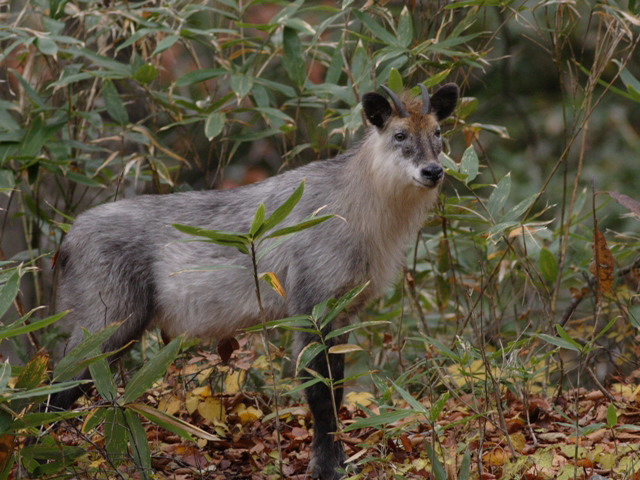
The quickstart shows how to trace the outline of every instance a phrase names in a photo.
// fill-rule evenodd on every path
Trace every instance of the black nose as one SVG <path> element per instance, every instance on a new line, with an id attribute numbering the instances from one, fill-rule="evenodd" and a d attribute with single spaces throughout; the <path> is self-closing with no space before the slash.
<path id="1" fill-rule="evenodd" d="M 431 164 L 421 169 L 421 174 L 424 180 L 436 183 L 441 179 L 444 173 L 443 167 L 437 164 Z"/>

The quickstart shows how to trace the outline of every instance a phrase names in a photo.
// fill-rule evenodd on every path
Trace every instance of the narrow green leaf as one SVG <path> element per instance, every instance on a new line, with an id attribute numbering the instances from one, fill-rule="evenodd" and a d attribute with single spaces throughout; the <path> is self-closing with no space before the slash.
<path id="1" fill-rule="evenodd" d="M 29 324 L 20 326 L 26 318 L 24 317 L 13 325 L 0 329 L 0 340 L 5 338 L 12 337 L 34 331 L 45 327 L 56 322 L 59 319 L 64 316 L 67 312 L 65 311 L 44 319 L 40 319 L 32 322 Z"/>
<path id="2" fill-rule="evenodd" d="M 205 134 L 209 141 L 210 141 L 221 133 L 225 125 L 226 119 L 225 113 L 217 111 L 213 111 L 207 118 L 205 122 Z"/>
<path id="3" fill-rule="evenodd" d="M 135 411 L 163 428 L 184 438 L 190 441 L 194 441 L 192 435 L 212 441 L 220 441 L 219 437 L 208 433 L 184 421 L 160 411 L 152 407 L 142 404 L 129 404 L 128 406 L 131 410 Z"/>
<path id="4" fill-rule="evenodd" d="M 247 74 L 232 74 L 230 77 L 230 84 L 231 88 L 238 98 L 239 99 L 243 98 L 250 92 L 253 85 L 254 79 L 253 77 Z"/>
<path id="5" fill-rule="evenodd" d="M 563 340 L 563 339 L 545 334 L 538 334 L 538 337 L 547 342 L 559 347 L 578 352 L 579 353 L 581 349 L 577 349 L 573 344 Z"/>
<path id="6" fill-rule="evenodd" d="M 127 448 L 127 432 L 125 419 L 122 409 L 116 407 L 108 409 L 105 418 L 104 430 L 105 436 L 105 444 L 109 459 L 116 467 L 125 459 Z"/>
<path id="7" fill-rule="evenodd" d="M 352 12 L 364 26 L 380 40 L 385 43 L 389 45 L 396 45 L 396 38 L 382 26 L 377 23 L 366 14 L 357 9 L 353 9 Z"/>
<path id="8" fill-rule="evenodd" d="M 317 225 L 335 216 L 330 214 L 328 215 L 324 215 L 318 216 L 291 226 L 287 227 L 277 230 L 265 237 L 267 239 L 271 238 L 275 238 L 279 237 L 293 233 L 299 232 Z"/>
<path id="9" fill-rule="evenodd" d="M 355 299 L 369 284 L 369 282 L 364 284 L 356 287 L 343 296 L 333 305 L 329 311 L 324 317 L 321 324 L 321 328 L 323 328 L 327 325 Z"/>
<path id="10" fill-rule="evenodd" d="M 449 398 L 449 392 L 444 392 L 432 406 L 429 413 L 429 419 L 432 423 L 436 422 L 440 414 L 444 409 Z"/>
<path id="11" fill-rule="evenodd" d="M 325 337 L 325 341 L 330 339 L 350 332 L 358 329 L 381 325 L 386 324 L 390 324 L 390 321 L 366 321 L 350 325 L 334 330 L 330 331 Z"/>
<path id="12" fill-rule="evenodd" d="M 388 82 L 388 87 L 393 91 L 398 94 L 402 91 L 403 87 L 403 81 L 401 76 L 399 72 L 396 68 L 391 68 L 389 75 Z"/>
<path id="13" fill-rule="evenodd" d="M 609 428 L 611 428 L 615 427 L 618 421 L 618 418 L 617 413 L 615 407 L 613 403 L 610 403 L 608 407 L 606 416 L 607 420 L 607 424 Z"/>
<path id="14" fill-rule="evenodd" d="M 303 180 L 290 197 L 271 214 L 264 223 L 264 230 L 267 231 L 273 228 L 284 220 L 288 216 L 299 201 L 303 194 L 305 181 Z"/>
<path id="15" fill-rule="evenodd" d="M 300 373 L 317 355 L 325 349 L 325 346 L 317 342 L 311 342 L 304 347 L 298 356 L 296 364 L 296 373 Z"/>
<path id="16" fill-rule="evenodd" d="M 56 366 L 53 373 L 53 380 L 57 382 L 62 382 L 71 378 L 82 369 L 79 365 L 84 358 L 101 345 L 116 332 L 121 323 L 113 324 L 94 334 L 89 334 L 85 333 L 85 338 L 80 344 L 75 347 L 60 360 Z"/>
<path id="17" fill-rule="evenodd" d="M 390 411 L 374 416 L 357 420 L 353 423 L 344 428 L 344 432 L 346 432 L 362 428 L 377 427 L 405 419 L 413 413 L 419 413 L 409 410 L 400 410 L 396 411 Z"/>
<path id="18" fill-rule="evenodd" d="M 56 43 L 49 37 L 42 36 L 35 39 L 34 43 L 40 52 L 46 55 L 56 55 L 58 51 L 58 47 Z"/>
<path id="19" fill-rule="evenodd" d="M 103 83 L 103 97 L 105 104 L 108 113 L 114 121 L 121 126 L 126 125 L 129 121 L 128 114 L 121 100 L 118 92 L 111 80 L 105 80 Z"/>
<path id="20" fill-rule="evenodd" d="M 18 271 L 15 271 L 11 276 L 7 282 L 2 286 L 2 290 L 0 290 L 0 318 L 4 315 L 13 303 L 14 300 L 19 290 L 20 279 L 20 275 Z"/>
<path id="21" fill-rule="evenodd" d="M 342 47 L 342 41 L 336 47 L 333 53 L 332 58 L 326 73 L 325 79 L 325 83 L 332 85 L 337 85 L 339 81 L 342 71 L 343 66 Z"/>
<path id="22" fill-rule="evenodd" d="M 15 385 L 15 389 L 27 389 L 25 390 L 35 389 L 43 381 L 48 365 L 48 355 L 41 353 L 35 355 L 27 364 L 19 375 Z"/>
<path id="23" fill-rule="evenodd" d="M 145 363 L 142 368 L 138 371 L 125 387 L 125 391 L 120 403 L 124 405 L 132 402 L 146 392 L 160 376 L 164 374 L 168 368 L 173 362 L 180 349 L 182 340 L 182 336 L 176 338 L 167 345 L 154 357 Z"/>
<path id="24" fill-rule="evenodd" d="M 103 399 L 110 402 L 114 400 L 117 396 L 117 388 L 107 361 L 104 357 L 92 363 L 89 367 L 92 379 L 96 388 Z M 94 356 L 100 356 L 100 350 L 96 349 L 93 353 Z"/>
<path id="25" fill-rule="evenodd" d="M 46 413 L 42 412 L 30 413 L 15 419 L 7 431 L 15 431 L 31 427 L 37 427 L 45 424 L 58 422 L 64 419 L 77 418 L 87 414 L 89 412 L 69 411 L 62 412 L 50 412 Z"/>
<path id="26" fill-rule="evenodd" d="M 447 480 L 447 476 L 445 471 L 441 463 L 437 457 L 432 447 L 425 438 L 425 445 L 427 450 L 428 456 L 432 466 L 432 472 L 437 480 Z"/>
<path id="27" fill-rule="evenodd" d="M 470 451 L 471 450 L 467 449 L 463 457 L 457 479 L 460 480 L 469 480 L 470 466 Z"/>
<path id="28" fill-rule="evenodd" d="M 460 164 L 460 173 L 466 174 L 467 176 L 465 183 L 468 184 L 476 178 L 478 174 L 479 168 L 479 160 L 477 154 L 472 145 L 464 151 Z"/>
<path id="29" fill-rule="evenodd" d="M 9 363 L 9 359 L 7 359 L 0 368 L 0 394 L 2 394 L 6 388 L 11 377 L 11 366 Z"/>
<path id="30" fill-rule="evenodd" d="M 572 338 L 569 335 L 563 328 L 563 327 L 558 324 L 556 324 L 556 329 L 560 337 L 563 339 L 567 342 L 573 345 L 577 351 L 581 352 L 584 348 L 584 347 L 577 342 Z"/>
<path id="31" fill-rule="evenodd" d="M 540 252 L 539 261 L 540 272 L 545 280 L 553 285 L 556 281 L 558 273 L 558 265 L 556 257 L 547 249 L 543 247 Z"/>
<path id="32" fill-rule="evenodd" d="M 414 410 L 414 411 L 419 413 L 423 415 L 427 418 L 429 417 L 429 412 L 426 407 L 417 401 L 412 395 L 397 384 L 392 381 L 391 382 L 395 389 L 402 397 Z"/>
<path id="33" fill-rule="evenodd" d="M 90 412 L 90 416 L 86 420 L 82 427 L 82 433 L 87 433 L 99 425 L 105 417 L 108 410 L 108 408 L 98 408 Z"/>
<path id="34" fill-rule="evenodd" d="M 304 84 L 306 76 L 306 65 L 305 58 L 303 54 L 302 47 L 298 34 L 293 28 L 288 27 L 284 27 L 283 34 L 283 46 L 284 54 L 282 58 L 283 65 L 289 77 L 298 88 L 302 88 Z"/>
<path id="35" fill-rule="evenodd" d="M 406 5 L 401 12 L 400 17 L 398 24 L 397 31 L 397 44 L 402 47 L 407 48 L 410 44 L 412 40 L 413 36 L 413 30 L 412 17 L 410 12 Z"/>
<path id="36" fill-rule="evenodd" d="M 497 185 L 495 189 L 491 194 L 487 203 L 487 208 L 491 216 L 495 219 L 497 219 L 497 215 L 504 206 L 509 195 L 511 186 L 511 182 L 510 173 L 508 173 Z"/>
<path id="37" fill-rule="evenodd" d="M 144 64 L 137 69 L 134 75 L 135 80 L 142 84 L 148 84 L 152 82 L 158 75 L 158 71 L 153 64 Z"/>
<path id="38" fill-rule="evenodd" d="M 170 48 L 180 39 L 180 35 L 168 35 L 162 39 L 157 45 L 152 53 L 152 57 Z"/>
<path id="39" fill-rule="evenodd" d="M 125 409 L 124 415 L 128 429 L 129 441 L 134 460 L 143 479 L 148 479 L 151 471 L 151 454 L 147 437 L 146 432 L 139 418 L 135 412 L 129 409 Z"/>
<path id="40" fill-rule="evenodd" d="M 207 69 L 197 70 L 186 74 L 176 80 L 175 85 L 177 87 L 181 87 L 186 86 L 208 80 L 215 77 L 223 75 L 229 73 L 226 69 L 218 68 L 211 68 Z"/>

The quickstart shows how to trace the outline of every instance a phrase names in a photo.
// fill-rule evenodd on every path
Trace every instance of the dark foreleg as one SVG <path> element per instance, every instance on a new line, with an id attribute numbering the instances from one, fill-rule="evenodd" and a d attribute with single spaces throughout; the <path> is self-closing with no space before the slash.
<path id="1" fill-rule="evenodd" d="M 305 389 L 305 393 L 313 418 L 314 431 L 312 449 L 312 459 L 310 465 L 311 477 L 315 479 L 330 480 L 342 478 L 340 474 L 336 472 L 336 468 L 344 468 L 345 454 L 340 442 L 333 439 L 338 427 L 336 416 L 342 402 L 343 394 L 342 384 L 334 386 L 344 378 L 344 354 L 328 354 L 323 350 L 307 364 L 307 368 L 316 372 L 326 379 L 332 379 L 334 387 L 333 392 L 322 382 L 317 383 Z M 307 344 L 320 341 L 317 335 L 304 332 L 300 332 L 296 340 L 298 354 Z M 301 381 L 305 382 L 313 378 L 308 372 L 302 370 L 299 375 Z M 327 349 L 344 341 L 339 337 L 327 341 Z"/>

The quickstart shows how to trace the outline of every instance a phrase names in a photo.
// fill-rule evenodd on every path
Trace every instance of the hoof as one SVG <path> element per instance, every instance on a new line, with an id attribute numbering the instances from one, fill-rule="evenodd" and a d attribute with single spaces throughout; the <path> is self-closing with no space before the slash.
<path id="1" fill-rule="evenodd" d="M 340 443 L 337 442 L 333 444 L 332 452 L 325 455 L 314 453 L 310 462 L 308 470 L 311 478 L 315 480 L 339 480 L 343 478 L 343 474 L 339 473 L 336 469 L 345 469 L 345 464 L 346 456 Z"/>

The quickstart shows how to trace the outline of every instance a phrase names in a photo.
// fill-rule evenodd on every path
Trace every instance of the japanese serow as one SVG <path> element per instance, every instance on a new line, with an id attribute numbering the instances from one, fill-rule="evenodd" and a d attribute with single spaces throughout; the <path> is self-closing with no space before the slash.
<path id="1" fill-rule="evenodd" d="M 253 276 L 243 269 L 208 270 L 172 276 L 174 272 L 210 265 L 242 265 L 252 271 L 250 258 L 235 249 L 202 242 L 182 242 L 189 237 L 171 225 L 178 223 L 219 231 L 248 231 L 259 203 L 264 202 L 268 216 L 306 179 L 304 195 L 284 223 L 297 224 L 320 208 L 337 217 L 296 234 L 260 258 L 260 271 L 274 272 L 287 294 L 286 300 L 269 289 L 264 289 L 262 302 L 268 320 L 311 313 L 314 306 L 330 298 L 338 298 L 357 286 L 370 282 L 344 315 L 336 317 L 323 333 L 344 326 L 357 311 L 392 285 L 403 264 L 407 244 L 421 227 L 429 209 L 436 203 L 444 173 L 439 157 L 442 150 L 440 122 L 450 116 L 457 104 L 459 89 L 455 84 L 446 84 L 430 97 L 423 85 L 421 98 L 404 93 L 399 97 L 383 86 L 393 103 L 378 93 L 367 93 L 362 98 L 363 111 L 371 126 L 360 143 L 334 159 L 315 162 L 251 185 L 229 190 L 180 193 L 137 197 L 98 206 L 78 216 L 60 248 L 57 264 L 60 280 L 58 302 L 59 310 L 70 310 L 64 320 L 74 325 L 66 352 L 83 340 L 82 327 L 93 333 L 111 323 L 125 320 L 115 334 L 101 347 L 105 351 L 114 351 L 139 338 L 147 328 L 158 327 L 167 335 L 228 340 L 240 329 L 258 324 L 260 317 Z M 340 407 L 343 395 L 340 387 L 332 394 L 321 381 L 304 391 L 313 416 L 314 432 L 310 470 L 312 478 L 339 479 L 336 468 L 344 467 L 345 452 L 333 434 L 337 429 L 333 401 Z M 320 354 L 307 367 L 336 382 L 344 377 L 344 355 L 331 353 L 329 362 Z M 49 408 L 69 409 L 84 390 L 80 387 L 52 396 Z M 294 349 L 295 356 L 308 344 L 318 340 L 316 335 L 298 332 Z M 347 342 L 344 336 L 328 340 L 328 346 Z"/>

